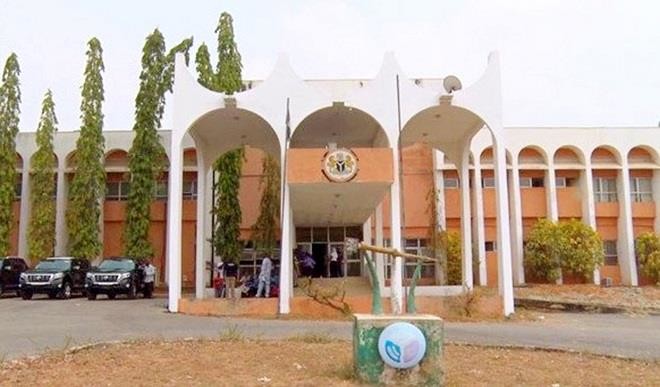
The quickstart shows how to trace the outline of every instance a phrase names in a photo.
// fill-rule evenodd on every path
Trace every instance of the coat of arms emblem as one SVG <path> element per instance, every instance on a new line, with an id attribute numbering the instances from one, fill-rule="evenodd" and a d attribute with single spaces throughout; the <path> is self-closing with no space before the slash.
<path id="1" fill-rule="evenodd" d="M 356 176 L 358 169 L 356 155 L 351 150 L 343 148 L 339 148 L 330 151 L 326 154 L 323 160 L 323 171 L 325 175 L 330 181 L 337 182 L 347 182 L 351 180 Z"/>

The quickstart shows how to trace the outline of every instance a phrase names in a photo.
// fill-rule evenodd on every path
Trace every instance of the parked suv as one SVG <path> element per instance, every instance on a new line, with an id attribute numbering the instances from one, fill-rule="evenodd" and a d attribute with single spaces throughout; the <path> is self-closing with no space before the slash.
<path id="1" fill-rule="evenodd" d="M 7 257 L 0 257 L 0 297 L 5 291 L 15 290 L 20 295 L 19 287 L 20 275 L 28 269 L 28 266 L 22 258 L 18 257 L 9 256 Z"/>
<path id="2" fill-rule="evenodd" d="M 78 259 L 71 257 L 51 257 L 39 262 L 33 270 L 29 270 L 21 274 L 20 279 L 20 290 L 23 299 L 28 300 L 32 298 L 33 294 L 46 294 L 52 299 L 58 297 L 64 299 L 69 299 L 74 292 L 79 292 L 85 295 L 85 278 L 89 268 L 89 261 L 82 259 Z"/>
<path id="3" fill-rule="evenodd" d="M 88 300 L 95 300 L 98 294 L 105 294 L 110 299 L 114 299 L 117 294 L 126 294 L 129 299 L 133 299 L 137 297 L 138 292 L 143 292 L 144 298 L 151 298 L 151 289 L 144 286 L 144 272 L 139 262 L 135 259 L 128 257 L 111 257 L 103 260 L 98 267 L 87 273 L 86 280 L 86 286 Z"/>

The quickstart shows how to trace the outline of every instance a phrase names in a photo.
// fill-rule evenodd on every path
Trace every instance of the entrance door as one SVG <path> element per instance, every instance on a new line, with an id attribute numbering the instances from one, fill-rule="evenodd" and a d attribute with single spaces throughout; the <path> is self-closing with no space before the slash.
<path id="1" fill-rule="evenodd" d="M 314 269 L 314 273 L 313 277 L 323 277 L 327 276 L 326 263 L 326 257 L 328 249 L 328 245 L 325 243 L 313 243 L 312 246 L 312 256 L 316 264 Z"/>

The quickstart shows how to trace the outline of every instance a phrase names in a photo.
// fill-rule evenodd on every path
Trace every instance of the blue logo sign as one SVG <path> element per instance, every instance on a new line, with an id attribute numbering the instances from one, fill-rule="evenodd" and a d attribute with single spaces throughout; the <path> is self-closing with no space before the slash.
<path id="1" fill-rule="evenodd" d="M 426 340 L 420 329 L 409 323 L 403 322 L 399 322 L 387 326 L 379 336 L 378 349 L 382 360 L 387 364 L 395 368 L 404 369 L 413 367 L 419 363 L 425 355 L 426 347 Z"/>

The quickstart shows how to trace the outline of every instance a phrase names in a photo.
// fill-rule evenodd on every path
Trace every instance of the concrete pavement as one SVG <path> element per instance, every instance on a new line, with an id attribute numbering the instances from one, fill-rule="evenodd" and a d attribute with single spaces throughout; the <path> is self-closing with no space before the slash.
<path id="1" fill-rule="evenodd" d="M 82 298 L 63 300 L 34 299 L 30 301 L 5 297 L 0 300 L 0 358 L 9 359 L 41 352 L 48 349 L 61 349 L 72 346 L 102 341 L 123 340 L 142 338 L 160 338 L 171 339 L 191 337 L 217 337 L 229 330 L 237 329 L 246 337 L 269 339 L 283 338 L 306 333 L 319 333 L 346 340 L 351 339 L 352 330 L 350 322 L 273 320 L 184 316 L 165 312 L 165 299 L 109 300 L 101 299 L 93 302 Z M 447 341 L 488 345 L 532 346 L 581 351 L 643 359 L 660 359 L 660 316 L 635 317 L 610 314 L 577 314 L 555 313 L 546 315 L 543 321 L 525 322 L 446 323 Z"/>

